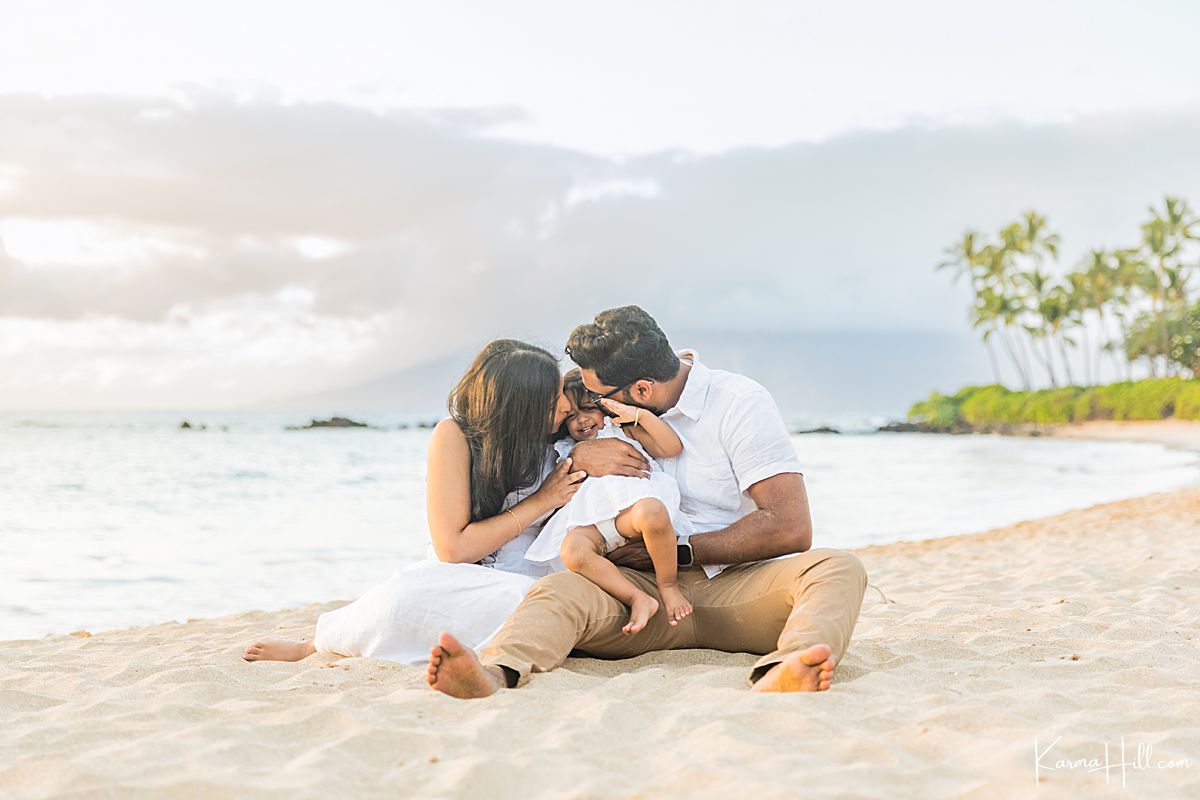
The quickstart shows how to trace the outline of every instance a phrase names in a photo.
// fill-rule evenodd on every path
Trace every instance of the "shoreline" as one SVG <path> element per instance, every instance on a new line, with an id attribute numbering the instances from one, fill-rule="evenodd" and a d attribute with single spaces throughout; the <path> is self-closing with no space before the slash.
<path id="1" fill-rule="evenodd" d="M 331 796 L 383 797 L 487 795 L 500 798 L 674 796 L 723 797 L 734 791 L 766 797 L 793 796 L 798 780 L 817 792 L 876 797 L 884 786 L 903 795 L 1080 797 L 1113 792 L 1103 772 L 1066 769 L 1034 771 L 1034 747 L 1055 744 L 1043 767 L 1062 759 L 1104 759 L 1104 746 L 1152 747 L 1155 760 L 1189 759 L 1190 767 L 1129 771 L 1126 789 L 1143 796 L 1189 796 L 1200 790 L 1200 683 L 1194 668 L 1200 617 L 1200 487 L 1188 487 L 1079 509 L 984 532 L 858 548 L 870 578 L 856 633 L 830 692 L 805 696 L 764 696 L 745 691 L 752 655 L 702 650 L 660 652 L 621 662 L 572 657 L 561 669 L 483 701 L 459 702 L 428 690 L 420 669 L 372 659 L 340 659 L 320 653 L 301 662 L 246 664 L 239 656 L 246 641 L 262 635 L 301 637 L 333 603 L 74 636 L 0 642 L 0 711 L 8 723 L 0 732 L 0 794 L 34 798 L 128 795 L 144 797 Z M 1162 442 L 1167 432 L 1184 449 L 1200 449 L 1178 426 L 1135 423 L 1071 431 L 1064 436 Z"/>
<path id="2" fill-rule="evenodd" d="M 1018 438 L 1057 438 L 1105 441 L 1120 441 L 1161 444 L 1175 449 L 1200 450 L 1200 421 L 1168 418 L 1159 420 L 1092 420 L 1070 423 L 1022 423 L 980 428 L 935 428 L 921 422 L 895 422 L 878 428 L 870 433 L 909 433 L 960 436 L 1002 436 Z M 798 431 L 794 434 L 825 432 L 841 433 L 833 429 Z"/>
<path id="3" fill-rule="evenodd" d="M 1172 449 L 1200 452 L 1200 421 L 1167 419 L 1151 421 L 1090 421 L 1065 425 L 1054 425 L 1042 426 L 1038 435 L 1064 439 L 1082 439 L 1100 441 L 1120 441 L 1159 444 Z M 1029 434 L 1015 433 L 1019 436 Z"/>

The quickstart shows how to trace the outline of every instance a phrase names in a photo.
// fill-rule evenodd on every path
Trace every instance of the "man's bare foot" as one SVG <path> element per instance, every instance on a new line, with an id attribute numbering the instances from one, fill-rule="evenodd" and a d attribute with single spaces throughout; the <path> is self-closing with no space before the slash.
<path id="1" fill-rule="evenodd" d="M 257 661 L 281 661 L 292 662 L 299 661 L 315 653 L 316 649 L 312 640 L 307 640 L 300 642 L 289 642 L 277 640 L 261 640 L 253 643 L 245 648 L 243 655 L 244 660 L 252 662 Z"/>
<path id="2" fill-rule="evenodd" d="M 657 600 L 644 592 L 638 591 L 634 596 L 630 608 L 630 618 L 628 623 L 622 628 L 622 632 L 628 635 L 636 634 L 644 629 L 649 620 L 659 609 L 659 604 Z"/>
<path id="3" fill-rule="evenodd" d="M 486 698 L 507 685 L 503 671 L 498 667 L 486 667 L 480 663 L 474 652 L 464 646 L 454 637 L 447 633 L 441 633 L 437 645 L 432 647 L 427 674 L 427 682 L 433 689 L 460 699 Z"/>
<path id="4" fill-rule="evenodd" d="M 782 661 L 774 666 L 754 684 L 751 690 L 761 692 L 800 692 L 823 691 L 829 688 L 836 663 L 831 657 L 831 648 L 824 644 L 817 644 L 806 649 L 789 655 Z"/>
<path id="5" fill-rule="evenodd" d="M 665 605 L 668 624 L 675 626 L 683 619 L 692 613 L 693 608 L 678 588 L 669 586 L 670 587 L 659 587 L 662 598 Z"/>

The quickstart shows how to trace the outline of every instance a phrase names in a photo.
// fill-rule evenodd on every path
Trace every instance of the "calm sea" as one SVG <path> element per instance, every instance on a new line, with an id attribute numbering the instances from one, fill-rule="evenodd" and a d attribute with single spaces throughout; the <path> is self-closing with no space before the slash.
<path id="1" fill-rule="evenodd" d="M 424 518 L 424 459 L 429 430 L 399 426 L 410 419 L 373 413 L 358 416 L 378 429 L 286 431 L 284 426 L 308 422 L 304 414 L 267 412 L 198 413 L 22 413 L 0 412 L 0 639 L 36 637 L 80 629 L 99 630 L 354 597 L 399 567 L 424 557 L 427 541 Z M 893 434 L 794 437 L 810 493 L 818 545 L 847 547 L 973 532 L 1087 505 L 1172 488 L 1200 479 L 1198 455 L 1147 444 Z M 206 430 L 178 428 L 185 417 Z"/>

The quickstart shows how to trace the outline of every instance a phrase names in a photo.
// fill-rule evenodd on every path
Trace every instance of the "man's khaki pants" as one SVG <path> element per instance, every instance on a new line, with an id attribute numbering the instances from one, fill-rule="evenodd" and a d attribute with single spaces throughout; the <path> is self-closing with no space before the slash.
<path id="1" fill-rule="evenodd" d="M 782 559 L 734 566 L 709 579 L 700 568 L 680 569 L 677 584 L 695 610 L 676 626 L 669 626 L 661 609 L 638 634 L 626 635 L 620 629 L 628 622 L 629 608 L 584 577 L 564 571 L 539 580 L 505 624 L 479 652 L 483 664 L 504 667 L 518 674 L 518 684 L 526 682 L 531 672 L 545 672 L 560 666 L 573 650 L 596 658 L 621 659 L 665 649 L 705 648 L 762 655 L 749 675 L 752 682 L 790 654 L 820 643 L 831 646 L 834 660 L 840 661 L 849 643 L 868 581 L 860 559 L 846 551 L 819 549 Z M 652 573 L 622 568 L 622 572 L 644 591 L 661 601 Z"/>

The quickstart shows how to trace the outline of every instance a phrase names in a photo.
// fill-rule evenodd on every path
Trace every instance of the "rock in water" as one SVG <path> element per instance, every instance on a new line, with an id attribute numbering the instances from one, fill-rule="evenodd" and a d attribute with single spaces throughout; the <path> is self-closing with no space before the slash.
<path id="1" fill-rule="evenodd" d="M 286 430 L 305 430 L 319 428 L 343 428 L 368 427 L 366 423 L 359 422 L 343 417 L 335 416 L 328 420 L 312 420 L 308 425 L 302 426 L 288 426 Z"/>

